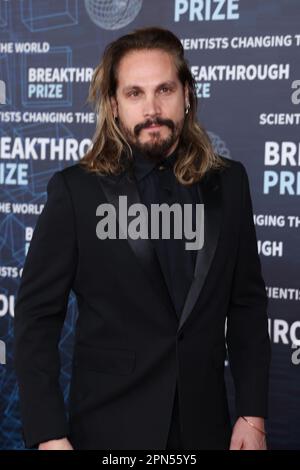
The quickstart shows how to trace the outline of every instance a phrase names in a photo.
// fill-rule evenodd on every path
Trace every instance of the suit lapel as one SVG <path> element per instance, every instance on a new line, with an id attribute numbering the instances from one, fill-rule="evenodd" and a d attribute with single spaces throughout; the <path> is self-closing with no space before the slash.
<path id="1" fill-rule="evenodd" d="M 217 174 L 211 174 L 209 178 L 206 177 L 202 182 L 197 185 L 199 197 L 199 199 L 204 205 L 204 245 L 197 253 L 194 273 L 194 277 L 187 295 L 178 326 L 178 332 L 182 328 L 187 319 L 190 315 L 199 297 L 214 256 L 218 241 L 221 223 L 221 189 Z"/>
<path id="2" fill-rule="evenodd" d="M 142 267 L 152 286 L 158 295 L 159 299 L 163 301 L 167 309 L 177 316 L 168 288 L 166 283 L 153 245 L 150 239 L 141 239 L 143 238 L 132 239 L 129 235 L 126 240 L 128 241 L 129 245 Z M 118 223 L 119 223 L 118 212 L 119 200 L 119 196 L 127 196 L 127 207 L 133 204 L 142 203 L 134 177 L 129 175 L 129 173 L 125 172 L 118 176 L 105 176 L 97 175 L 97 179 L 108 202 L 114 205 L 116 211 Z"/>
<path id="3" fill-rule="evenodd" d="M 199 199 L 204 205 L 204 245 L 197 253 L 193 280 L 189 289 L 182 312 L 179 318 L 178 330 L 179 332 L 190 315 L 199 297 L 213 259 L 216 249 L 220 232 L 221 220 L 221 189 L 219 180 L 217 174 L 211 174 L 201 182 L 197 184 Z M 130 246 L 159 297 L 164 303 L 168 310 L 173 312 L 177 316 L 176 312 L 153 245 L 150 239 L 133 239 L 128 236 L 127 240 Z M 140 197 L 134 177 L 125 172 L 118 176 L 105 176 L 97 175 L 97 179 L 108 202 L 114 205 L 118 217 L 119 196 L 127 196 L 127 207 L 135 203 L 141 203 Z"/>

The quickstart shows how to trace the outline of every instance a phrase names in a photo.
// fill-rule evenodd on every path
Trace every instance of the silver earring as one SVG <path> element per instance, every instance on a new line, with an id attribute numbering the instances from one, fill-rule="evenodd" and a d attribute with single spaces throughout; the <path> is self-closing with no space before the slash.
<path id="1" fill-rule="evenodd" d="M 189 102 L 185 110 L 185 114 L 188 114 L 190 108 L 190 104 Z"/>

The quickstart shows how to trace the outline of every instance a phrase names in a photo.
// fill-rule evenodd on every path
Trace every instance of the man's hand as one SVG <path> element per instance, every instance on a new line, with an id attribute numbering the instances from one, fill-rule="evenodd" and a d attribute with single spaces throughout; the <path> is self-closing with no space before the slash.
<path id="1" fill-rule="evenodd" d="M 264 434 L 258 430 L 257 430 L 248 423 L 241 417 L 239 417 L 236 422 L 233 429 L 230 446 L 230 450 L 267 450 L 266 442 L 266 438 Z M 265 430 L 264 423 L 264 419 L 259 417 L 251 417 L 245 416 L 255 427 L 264 431 Z"/>
<path id="2" fill-rule="evenodd" d="M 39 444 L 38 450 L 74 450 L 72 446 L 67 438 L 62 438 L 60 439 L 47 441 Z"/>

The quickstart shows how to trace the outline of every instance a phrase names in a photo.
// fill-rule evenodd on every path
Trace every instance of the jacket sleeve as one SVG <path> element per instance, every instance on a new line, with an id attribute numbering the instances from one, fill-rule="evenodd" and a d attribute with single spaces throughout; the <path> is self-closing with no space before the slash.
<path id="1" fill-rule="evenodd" d="M 47 187 L 47 201 L 37 221 L 24 265 L 15 305 L 14 326 L 14 365 L 18 383 L 23 437 L 27 448 L 37 447 L 38 443 L 67 436 L 68 430 L 63 394 L 59 384 L 60 360 L 58 345 L 67 309 L 69 295 L 77 265 L 77 248 L 74 216 L 70 193 L 66 185 L 62 172 L 56 172 L 49 181 Z"/>
<path id="2" fill-rule="evenodd" d="M 239 416 L 255 416 L 268 417 L 268 394 L 269 372 L 271 353 L 271 348 L 268 330 L 268 321 L 267 312 L 268 300 L 264 281 L 262 275 L 261 264 L 257 248 L 257 240 L 253 217 L 253 211 L 248 178 L 244 165 L 240 162 L 242 174 L 242 208 L 241 213 L 239 243 L 227 320 L 227 328 L 226 339 L 230 366 L 235 386 L 236 411 Z"/>

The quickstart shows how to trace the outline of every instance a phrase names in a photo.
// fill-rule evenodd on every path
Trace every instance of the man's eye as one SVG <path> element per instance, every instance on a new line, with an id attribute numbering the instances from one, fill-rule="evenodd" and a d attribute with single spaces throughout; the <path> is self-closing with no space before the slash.
<path id="1" fill-rule="evenodd" d="M 139 92 L 135 90 L 130 93 L 129 92 L 129 96 L 137 96 Z"/>
<path id="2" fill-rule="evenodd" d="M 163 87 L 160 89 L 164 92 L 167 92 L 171 90 L 167 87 Z"/>

